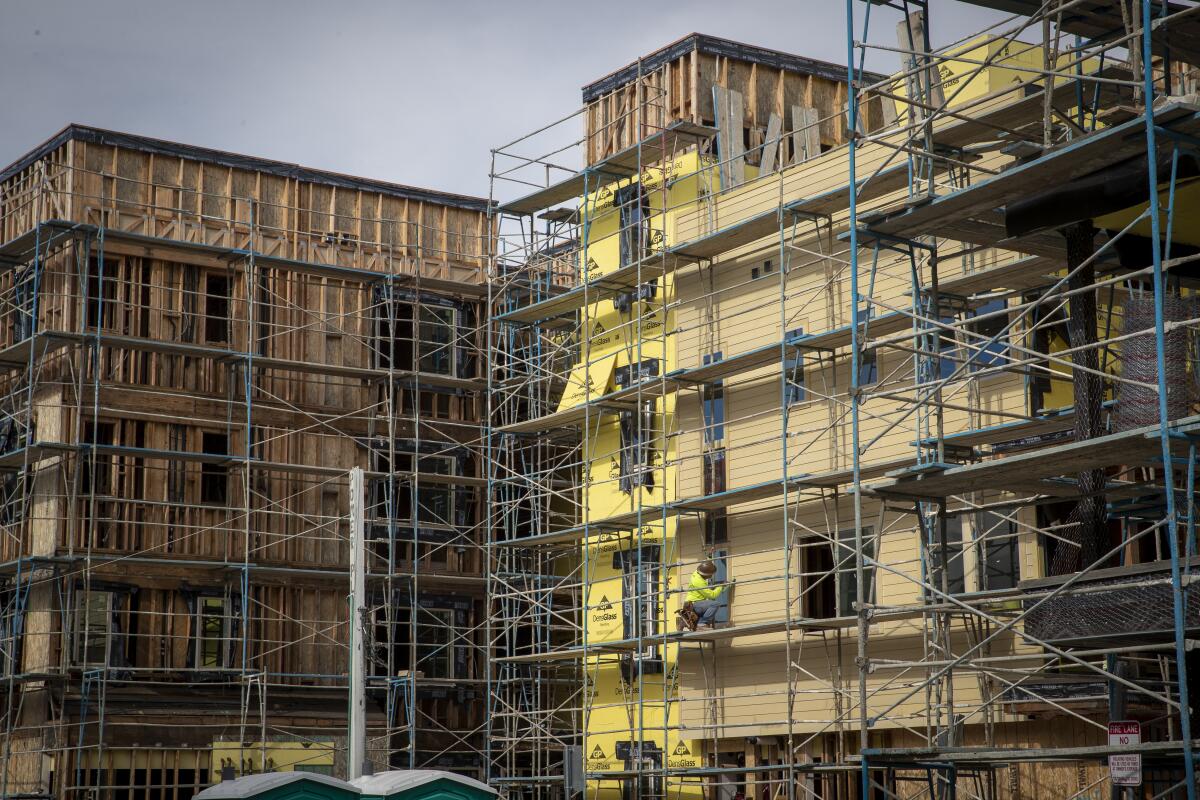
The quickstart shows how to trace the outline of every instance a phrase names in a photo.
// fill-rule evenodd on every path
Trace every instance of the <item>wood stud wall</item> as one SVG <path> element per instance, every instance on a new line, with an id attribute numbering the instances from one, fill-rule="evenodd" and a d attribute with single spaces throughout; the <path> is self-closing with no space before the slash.
<path id="1" fill-rule="evenodd" d="M 258 252 L 301 261 L 405 273 L 414 273 L 419 263 L 423 276 L 481 284 L 486 260 L 487 220 L 482 210 L 455 207 L 377 192 L 309 182 L 270 173 L 201 162 L 186 157 L 136 151 L 117 146 L 72 140 L 0 185 L 0 240 L 9 241 L 31 229 L 38 220 L 69 219 L 152 236 L 231 247 L 246 247 L 252 223 L 258 234 Z"/>
<path id="2" fill-rule="evenodd" d="M 27 440 L 68 446 L 31 459 L 37 477 L 25 489 L 18 517 L 5 520 L 0 562 L 35 555 L 94 559 L 86 580 L 118 592 L 122 665 L 176 686 L 186 708 L 197 616 L 188 599 L 201 588 L 240 606 L 243 554 L 250 553 L 248 617 L 236 623 L 249 642 L 249 669 L 267 672 L 276 687 L 344 686 L 347 611 L 345 600 L 347 473 L 352 465 L 375 470 L 366 443 L 389 435 L 459 452 L 479 447 L 478 326 L 487 244 L 487 215 L 475 210 L 73 139 L 0 184 L 0 240 L 9 241 L 47 220 L 64 219 L 154 238 L 143 246 L 114 235 L 103 243 L 77 235 L 56 244 L 43 261 L 37 331 L 60 334 L 31 374 L 17 368 L 0 378 L 0 405 L 35 430 Z M 467 353 L 456 385 L 395 392 L 390 412 L 375 337 L 378 274 L 396 275 L 399 303 L 450 304 L 461 310 L 453 351 Z M 70 649 L 74 623 L 70 609 L 83 588 L 69 559 L 49 590 L 30 595 L 25 665 L 80 680 Z M 396 570 L 424 575 L 421 591 L 468 598 L 467 628 L 482 621 L 482 558 L 477 548 L 420 545 L 417 563 L 397 557 Z M 33 710 L 49 698 L 37 690 L 25 696 L 28 751 L 12 763 L 24 786 L 39 787 L 44 773 L 37 755 L 59 736 Z M 0 351 L 19 344 L 20 265 L 0 274 Z M 203 498 L 204 470 L 218 460 L 202 455 L 204 433 L 228 436 L 227 495 L 222 503 Z M 348 270 L 313 269 L 262 263 L 250 274 L 243 259 L 179 247 L 174 241 L 237 248 Z M 241 352 L 254 351 L 252 427 L 254 438 L 249 500 L 245 493 L 246 415 Z M 479 715 L 458 708 L 455 699 L 422 697 L 421 714 L 470 729 Z M 205 311 L 210 278 L 228 286 L 227 324 L 213 326 Z M 479 543 L 479 490 L 461 487 L 469 522 L 457 534 Z M 95 421 L 113 428 L 93 471 L 85 443 Z M 107 490 L 95 498 L 81 490 L 87 475 L 107 474 Z M 101 267 L 105 280 L 103 316 L 83 296 L 98 289 Z M 367 564 L 374 576 L 387 570 L 379 549 L 371 549 Z M 96 361 L 85 336 L 98 323 L 101 344 Z M 462 460 L 468 479 L 480 476 L 480 458 Z M 31 414 L 24 399 L 32 374 L 35 403 Z M 154 566 L 122 558 L 132 554 L 154 557 Z M 437 584 L 439 576 L 458 576 L 459 583 Z M 125 689 L 110 686 L 110 704 Z M 145 735 L 124 743 L 145 747 Z M 400 522 L 399 539 L 412 534 Z"/>
<path id="3" fill-rule="evenodd" d="M 846 142 L 845 83 L 694 50 L 651 72 L 588 103 L 584 114 L 588 164 L 596 163 L 679 119 L 711 126 L 716 124 L 712 89 L 715 85 L 739 93 L 743 100 L 743 134 L 748 152 L 762 147 L 772 115 L 781 120 L 784 132 L 798 132 L 792 108 L 820 109 L 819 142 L 826 150 Z M 883 108 L 879 97 L 870 97 L 862 107 L 867 131 L 883 125 Z"/>

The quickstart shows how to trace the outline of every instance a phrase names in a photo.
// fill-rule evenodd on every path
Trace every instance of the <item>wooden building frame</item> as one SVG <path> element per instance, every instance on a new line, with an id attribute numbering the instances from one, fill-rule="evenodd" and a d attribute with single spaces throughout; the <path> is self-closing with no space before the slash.
<path id="1" fill-rule="evenodd" d="M 357 622 L 368 644 L 368 756 L 381 768 L 443 767 L 481 775 L 485 692 L 482 399 L 483 369 L 482 307 L 488 242 L 486 201 L 81 126 L 71 126 L 0 174 L 0 302 L 4 432 L 3 628 L 5 633 L 3 794 L 115 798 L 134 790 L 187 798 L 232 766 L 236 774 L 283 768 L 344 770 L 346 737 L 349 470 L 366 469 L 368 618 Z"/>

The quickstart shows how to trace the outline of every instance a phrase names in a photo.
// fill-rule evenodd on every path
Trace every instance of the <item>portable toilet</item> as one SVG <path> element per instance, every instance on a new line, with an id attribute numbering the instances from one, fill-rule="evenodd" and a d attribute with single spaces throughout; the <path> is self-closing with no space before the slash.
<path id="1" fill-rule="evenodd" d="M 193 800 L 358 800 L 359 792 L 357 788 L 343 780 L 322 774 L 296 771 L 255 774 L 221 782 L 196 794 Z"/>
<path id="2" fill-rule="evenodd" d="M 394 770 L 361 777 L 350 782 L 359 791 L 363 800 L 495 800 L 499 793 L 494 789 L 483 783 L 455 773 L 439 770 Z"/>

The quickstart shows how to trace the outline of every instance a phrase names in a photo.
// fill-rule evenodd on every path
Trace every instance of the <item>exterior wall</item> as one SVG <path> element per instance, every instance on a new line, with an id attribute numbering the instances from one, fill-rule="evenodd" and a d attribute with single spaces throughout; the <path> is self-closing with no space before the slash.
<path id="1" fill-rule="evenodd" d="M 803 617 L 812 617 L 813 551 L 830 548 L 825 532 L 854 528 L 851 497 L 838 497 L 834 485 L 847 482 L 850 465 L 850 421 L 844 405 L 852 377 L 846 356 L 809 351 L 804 354 L 805 399 L 789 407 L 786 439 L 788 476 L 841 472 L 828 491 L 809 489 L 783 507 L 777 499 L 728 509 L 729 570 L 738 579 L 731 605 L 731 623 L 739 626 L 782 622 L 790 605 Z M 849 324 L 849 271 L 837 213 L 831 228 L 804 222 L 788 233 L 785 256 L 777 235 L 743 247 L 704 266 L 679 273 L 676 335 L 680 368 L 700 367 L 706 353 L 720 352 L 725 360 L 780 340 L 785 332 L 818 335 Z M 702 739 L 787 734 L 788 658 L 796 666 L 793 732 L 810 735 L 855 724 L 850 699 L 857 691 L 856 638 L 853 626 L 829 630 L 793 630 L 790 649 L 783 632 L 718 641 L 711 653 L 690 649 L 682 664 L 682 725 Z M 785 460 L 779 360 L 723 380 L 727 485 L 730 491 L 782 479 Z M 737 188 L 692 211 L 680 210 L 676 233 L 684 242 L 703 234 L 686 232 L 692 220 L 711 222 L 714 207 L 718 230 L 778 204 L 778 185 L 810 198 L 840 184 L 846 166 L 839 150 L 740 193 Z M 886 607 L 921 603 L 920 538 L 913 517 L 868 501 L 862 519 L 878 533 L 878 557 L 889 569 L 876 571 L 874 601 Z M 957 392 L 959 404 L 1001 412 L 995 415 L 947 410 L 943 423 L 947 434 L 995 425 L 1026 413 L 1025 387 L 1020 379 L 1004 373 L 956 382 L 946 392 L 948 402 Z M 873 443 L 863 455 L 864 466 L 912 463 L 916 421 L 897 400 L 880 397 L 862 404 L 862 439 Z M 700 392 L 679 394 L 679 497 L 703 496 Z M 895 670 L 882 670 L 868 682 L 873 714 L 904 701 L 876 725 L 884 729 L 923 717 L 928 700 L 922 692 L 911 696 Z M 869 291 L 876 304 L 907 310 L 911 305 L 911 267 L 906 257 L 867 250 L 862 257 L 876 263 Z M 923 622 L 918 618 L 872 626 L 872 652 L 876 657 L 915 661 L 922 659 Z M 879 380 L 870 390 L 913 396 L 913 355 L 897 349 L 882 349 L 876 354 Z M 1041 561 L 1033 534 L 1019 536 L 1023 577 L 1040 576 Z M 980 686 L 973 675 L 955 677 L 955 702 L 980 703 Z M 694 524 L 690 536 L 681 536 L 681 561 L 704 558 L 701 533 Z M 968 547 L 965 568 L 968 591 L 980 588 L 977 561 Z M 985 268 L 1012 256 L 984 252 L 969 268 Z M 969 266 L 955 261 L 940 264 L 942 279 L 951 279 Z M 1008 636 L 993 645 L 996 652 L 1019 652 L 1016 637 Z M 791 539 L 791 584 L 784 580 L 785 535 Z M 960 626 L 955 635 L 960 644 L 969 642 L 970 628 Z M 969 523 L 963 537 L 973 538 Z"/>
<path id="2" fill-rule="evenodd" d="M 222 765 L 243 772 L 296 767 L 342 772 L 345 726 L 349 469 L 368 471 L 367 547 L 372 758 L 407 760 L 413 730 L 417 763 L 476 771 L 483 677 L 477 629 L 483 619 L 479 452 L 479 328 L 486 227 L 483 201 L 418 199 L 232 165 L 107 143 L 70 139 L 5 177 L 0 224 L 6 239 L 40 236 L 44 246 L 0 275 L 4 488 L 0 588 L 6 636 L 20 659 L 5 664 L 20 717 L 8 726 L 14 755 L 6 792 L 84 793 L 87 787 L 165 786 L 186 797 L 216 780 Z M 415 681 L 413 709 L 384 717 L 393 678 Z M 433 647 L 411 642 L 413 628 L 436 643 L 452 630 L 444 671 Z"/>
<path id="3" fill-rule="evenodd" d="M 585 129 L 588 164 L 594 163 L 679 120 L 712 126 L 715 120 L 712 89 L 716 85 L 739 93 L 743 100 L 744 140 L 748 150 L 761 146 L 765 140 L 769 117 L 774 113 L 784 122 L 783 131 L 792 131 L 792 107 L 819 109 L 820 118 L 819 141 L 824 148 L 831 148 L 846 142 L 844 67 L 839 79 L 753 61 L 748 53 L 745 59 L 693 49 L 647 72 L 638 81 L 636 73 L 623 83 L 591 99 L 585 95 Z M 879 98 L 871 98 L 863 107 L 865 129 L 874 130 L 883 125 L 883 109 Z"/>
<path id="4" fill-rule="evenodd" d="M 311 263 L 346 266 L 478 284 L 483 283 L 487 235 L 485 202 L 447 194 L 441 203 L 436 193 L 413 190 L 405 192 L 360 187 L 367 182 L 271 162 L 271 171 L 255 167 L 259 160 L 214 151 L 192 154 L 196 149 L 84 128 L 82 133 L 21 169 L 7 172 L 0 184 L 0 206 L 5 225 L 0 238 L 6 242 L 31 230 L 38 221 L 65 219 L 160 238 L 238 248 L 246 247 L 253 229 L 257 253 Z"/>
<path id="5" fill-rule="evenodd" d="M 782 501 L 777 497 L 726 508 L 727 541 L 706 544 L 702 514 L 678 513 L 659 523 L 653 511 L 664 504 L 712 495 L 704 481 L 705 421 L 701 386 L 669 394 L 656 408 L 658 423 L 671 434 L 663 445 L 665 492 L 613 492 L 612 456 L 621 447 L 615 415 L 601 409 L 585 446 L 589 465 L 583 503 L 590 524 L 604 531 L 605 518 L 642 508 L 652 521 L 641 530 L 640 542 L 664 542 L 662 559 L 678 564 L 665 585 L 663 623 L 682 601 L 674 587 L 686 581 L 695 563 L 719 551 L 732 578 L 731 625 L 762 627 L 705 645 L 663 644 L 668 667 L 677 659 L 678 681 L 649 676 L 621 682 L 613 655 L 589 656 L 588 770 L 596 773 L 629 767 L 611 755 L 614 740 L 643 725 L 643 740 L 668 749 L 678 740 L 696 766 L 719 766 L 729 751 L 750 752 L 752 738 L 802 736 L 810 759 L 841 760 L 857 751 L 857 637 L 852 608 L 822 609 L 821 582 L 835 579 L 828 565 L 847 554 L 830 542 L 831 533 L 854 528 L 851 498 L 838 490 L 850 481 L 851 434 L 846 395 L 852 378 L 845 345 L 803 352 L 804 399 L 789 404 L 785 429 L 780 358 L 722 379 L 726 492 L 801 476 L 826 476 Z M 667 247 L 695 241 L 774 212 L 781 204 L 830 195 L 829 214 L 738 247 L 708 262 L 683 266 L 660 280 L 668 313 L 669 372 L 687 370 L 779 343 L 786 336 L 818 336 L 846 328 L 852 321 L 845 210 L 836 197 L 848 171 L 842 147 L 816 159 L 715 195 L 696 190 L 694 205 L 670 196 L 662 224 Z M 914 688 L 931 671 L 886 664 L 926 660 L 927 623 L 919 612 L 871 624 L 871 657 L 881 661 L 868 679 L 869 709 L 878 746 L 917 746 L 904 730 L 925 725 L 937 696 Z M 914 441 L 922 435 L 905 399 L 916 396 L 910 322 L 881 335 L 886 343 L 874 350 L 877 377 L 862 408 L 863 467 L 877 474 L 915 464 Z M 923 604 L 922 543 L 914 515 L 898 503 L 867 500 L 862 511 L 878 560 L 867 599 L 885 609 Z M 1019 374 L 970 369 L 945 387 L 940 423 L 948 436 L 1023 419 L 1031 407 L 1028 387 Z M 588 645 L 600 652 L 623 637 L 620 613 L 607 608 L 622 589 L 610 555 L 640 539 L 636 530 L 606 535 L 584 553 Z M 959 671 L 942 691 L 953 691 L 955 708 L 989 708 L 988 724 L 1004 728 L 997 742 L 1056 744 L 1055 736 L 1040 737 L 1021 709 L 1001 700 L 1006 683 Z M 877 308 L 911 311 L 912 265 L 906 255 L 866 248 L 859 257 L 873 266 L 869 285 L 859 286 Z M 1012 515 L 1020 579 L 1041 576 L 1043 559 L 1031 507 Z M 963 591 L 984 592 L 980 521 L 966 513 L 961 522 Z M 1013 254 L 986 250 L 939 262 L 939 280 L 950 281 L 1017 259 Z M 599 212 L 586 220 L 599 277 L 615 262 L 616 231 Z M 609 351 L 595 345 L 595 321 L 610 340 L 615 334 L 607 300 L 587 307 L 582 328 L 591 333 L 591 360 L 600 362 Z M 955 653 L 982 642 L 996 626 L 958 617 L 949 635 Z M 1041 665 L 1036 650 L 1009 632 L 987 642 L 988 655 L 1031 655 L 1025 666 Z M 659 341 L 626 322 L 617 352 L 652 351 Z M 860 178 L 885 168 L 888 149 L 867 143 L 858 152 Z M 860 214 L 900 198 L 900 182 L 893 191 L 863 198 Z M 1006 487 L 982 487 L 967 500 L 981 505 L 1000 500 Z M 1027 323 L 1020 321 L 1008 335 L 1006 347 L 1028 347 Z M 964 743 L 983 741 L 983 718 L 976 716 L 964 727 Z M 1039 780 L 1039 787 L 1074 777 L 1074 765 Z M 958 363 L 974 351 L 950 342 L 944 354 Z M 620 387 L 610 382 L 576 398 L 593 400 Z M 596 797 L 615 790 L 616 780 L 595 783 Z M 1079 727 L 1078 741 L 1094 743 L 1091 727 Z M 792 623 L 790 635 L 783 628 L 789 616 L 821 624 Z M 636 706 L 638 722 L 616 719 Z M 663 68 L 677 79 L 681 65 Z"/>

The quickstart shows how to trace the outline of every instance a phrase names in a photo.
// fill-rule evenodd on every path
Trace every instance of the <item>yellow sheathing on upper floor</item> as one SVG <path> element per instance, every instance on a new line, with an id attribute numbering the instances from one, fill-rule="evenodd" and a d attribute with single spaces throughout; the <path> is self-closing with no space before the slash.
<path id="1" fill-rule="evenodd" d="M 937 84 L 934 88 L 935 98 L 939 90 L 948 108 L 954 109 L 993 94 L 1011 89 L 1014 85 L 1030 83 L 1039 79 L 1046 67 L 1041 45 L 989 35 L 984 35 L 971 39 L 960 46 L 940 53 L 931 60 L 935 63 Z M 893 85 L 890 93 L 908 99 L 911 83 L 922 73 L 906 76 L 902 73 Z M 912 106 L 903 100 L 883 100 L 894 104 L 896 117 L 902 125 L 909 123 Z M 1074 69 L 1073 62 L 1077 59 L 1068 53 L 1057 58 L 1057 70 Z M 1099 59 L 1082 60 L 1077 68 L 1086 74 L 1099 68 Z M 1083 104 L 1090 105 L 1092 98 L 1086 89 Z M 1065 110 L 1077 107 L 1074 102 L 1059 106 Z M 916 49 L 921 49 L 922 43 L 917 41 Z M 907 42 L 900 47 L 908 49 Z"/>

